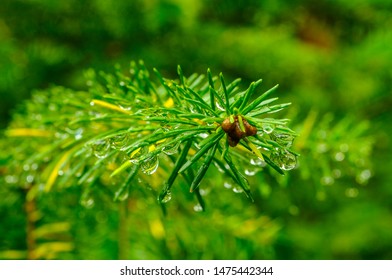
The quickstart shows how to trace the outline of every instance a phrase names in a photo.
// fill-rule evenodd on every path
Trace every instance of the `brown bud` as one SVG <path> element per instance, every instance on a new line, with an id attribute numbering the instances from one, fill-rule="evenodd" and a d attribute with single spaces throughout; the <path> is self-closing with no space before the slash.
<path id="1" fill-rule="evenodd" d="M 235 122 L 233 123 L 230 122 L 230 118 L 226 118 L 222 123 L 221 126 L 223 130 L 227 133 L 228 133 L 233 130 L 235 126 Z"/>
<path id="2" fill-rule="evenodd" d="M 234 116 L 234 121 L 232 124 L 230 121 L 230 117 L 226 118 L 222 123 L 221 125 L 223 130 L 227 133 L 227 136 L 228 142 L 231 147 L 235 147 L 239 142 L 239 141 L 247 136 L 252 136 L 256 134 L 257 132 L 257 128 L 249 124 L 246 119 L 242 117 L 242 120 L 244 125 L 245 131 L 242 130 L 239 123 L 238 118 L 238 116 Z"/>
<path id="3" fill-rule="evenodd" d="M 246 133 L 246 136 L 252 136 L 257 134 L 257 128 L 251 125 L 244 119 L 243 120 L 243 121 Z"/>

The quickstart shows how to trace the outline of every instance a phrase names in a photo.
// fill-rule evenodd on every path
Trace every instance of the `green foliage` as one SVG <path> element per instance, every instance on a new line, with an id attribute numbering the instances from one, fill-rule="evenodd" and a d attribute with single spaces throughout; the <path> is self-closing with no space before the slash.
<path id="1" fill-rule="evenodd" d="M 213 162 L 226 177 L 231 177 L 251 199 L 249 183 L 238 169 L 238 162 L 252 160 L 266 162 L 283 175 L 283 170 L 292 170 L 296 164 L 296 154 L 290 150 L 295 136 L 294 132 L 286 127 L 287 119 L 271 119 L 269 115 L 285 108 L 288 104 L 271 105 L 277 98 L 266 99 L 276 87 L 258 96 L 255 91 L 260 82 L 252 83 L 246 91 L 238 91 L 239 78 L 227 86 L 221 73 L 219 80 L 208 71 L 208 78 L 195 74 L 186 79 L 178 66 L 179 82 L 164 78 L 155 70 L 160 85 L 155 85 L 143 63 L 131 63 L 130 76 L 124 75 L 119 68 L 114 75 L 103 73 L 98 76 L 92 69 L 86 73 L 89 92 L 75 91 L 57 87 L 45 92 L 37 92 L 5 133 L 21 142 L 16 149 L 22 149 L 25 155 L 20 153 L 20 160 L 14 159 L 10 168 L 10 176 L 20 177 L 14 182 L 16 186 L 32 185 L 27 195 L 31 199 L 43 191 L 49 192 L 54 184 L 64 187 L 76 185 L 84 185 L 81 203 L 88 204 L 90 194 L 96 185 L 101 185 L 108 191 L 113 193 L 115 200 L 124 200 L 128 198 L 129 189 L 134 187 L 139 170 L 148 176 L 156 172 L 160 163 L 164 166 L 161 175 L 168 172 L 168 179 L 159 197 L 160 202 L 166 202 L 176 177 L 181 174 L 190 185 L 190 192 L 195 192 L 200 205 L 204 205 L 198 189 L 201 181 Z M 37 149 L 28 152 L 35 144 Z M 174 169 L 170 166 L 175 161 Z"/>

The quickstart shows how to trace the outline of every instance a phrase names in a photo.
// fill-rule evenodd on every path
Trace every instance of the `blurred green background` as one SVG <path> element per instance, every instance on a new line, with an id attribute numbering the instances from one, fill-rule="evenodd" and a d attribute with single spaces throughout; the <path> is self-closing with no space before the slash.
<path id="1" fill-rule="evenodd" d="M 262 77 L 264 90 L 279 82 L 277 94 L 282 102 L 294 103 L 282 116 L 292 119 L 291 127 L 300 133 L 294 147 L 301 155 L 298 168 L 283 177 L 268 169 L 254 174 L 245 166 L 256 202 L 249 202 L 244 195 L 233 192 L 229 182 L 210 171 L 202 186 L 207 206 L 207 212 L 194 211 L 195 200 L 178 187 L 173 189 L 173 198 L 167 205 L 167 216 L 163 215 L 156 201 L 156 188 L 163 180 L 158 174 L 150 180 L 152 186 L 135 189 L 126 205 L 113 203 L 111 198 L 98 191 L 93 195 L 95 203 L 84 207 L 78 204 L 81 192 L 77 187 L 51 193 L 38 199 L 34 205 L 25 202 L 23 191 L 6 187 L 11 178 L 4 175 L 7 163 L 15 155 L 8 155 L 6 147 L 14 143 L 1 142 L 2 177 L 0 191 L 0 259 L 32 258 L 28 243 L 29 221 L 35 221 L 38 246 L 33 257 L 44 259 L 292 259 L 392 259 L 392 169 L 390 137 L 392 94 L 392 2 L 387 0 L 320 1 L 194 0 L 103 1 L 2 0 L 0 7 L 0 126 L 5 129 L 11 118 L 12 111 L 36 89 L 45 89 L 55 84 L 77 89 L 86 89 L 83 73 L 88 67 L 111 72 L 115 63 L 127 67 L 130 61 L 143 59 L 148 68 L 156 67 L 166 76 L 175 77 L 176 66 L 180 64 L 186 74 L 204 73 L 208 67 L 216 74 L 222 71 L 227 79 L 241 77 L 244 89 L 252 81 Z"/>

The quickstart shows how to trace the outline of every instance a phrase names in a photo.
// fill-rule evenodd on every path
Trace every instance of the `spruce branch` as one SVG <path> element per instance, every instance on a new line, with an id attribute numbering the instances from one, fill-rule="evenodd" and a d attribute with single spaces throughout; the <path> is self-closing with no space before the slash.
<path id="1" fill-rule="evenodd" d="M 190 191 L 195 193 L 200 205 L 204 207 L 198 188 L 210 167 L 215 166 L 242 188 L 246 195 L 251 198 L 250 185 L 239 169 L 241 162 L 258 159 L 282 174 L 296 166 L 297 154 L 290 149 L 297 133 L 287 127 L 288 120 L 270 118 L 270 114 L 286 108 L 289 104 L 273 104 L 278 98 L 268 98 L 277 86 L 259 94 L 257 90 L 262 80 L 254 82 L 244 91 L 239 91 L 240 78 L 228 84 L 222 73 L 216 78 L 208 68 L 206 76 L 194 74 L 187 78 L 179 65 L 177 69 L 179 80 L 166 79 L 155 69 L 156 82 L 151 76 L 143 62 L 132 62 L 129 73 L 125 75 L 117 66 L 115 74 L 100 73 L 90 70 L 86 72 L 88 91 L 75 91 L 59 87 L 36 93 L 31 101 L 27 102 L 24 111 L 16 115 L 14 121 L 6 132 L 8 137 L 20 139 L 22 153 L 14 167 L 15 174 L 22 174 L 21 166 L 37 166 L 34 181 L 35 195 L 41 191 L 51 191 L 54 186 L 83 185 L 87 195 L 91 190 L 91 186 L 98 181 L 104 185 L 111 185 L 114 180 L 117 187 L 110 190 L 115 200 L 125 200 L 137 174 L 151 175 L 157 171 L 160 165 L 171 166 L 170 162 L 174 162 L 157 200 L 162 203 L 168 200 L 177 176 L 183 176 L 190 183 Z"/>

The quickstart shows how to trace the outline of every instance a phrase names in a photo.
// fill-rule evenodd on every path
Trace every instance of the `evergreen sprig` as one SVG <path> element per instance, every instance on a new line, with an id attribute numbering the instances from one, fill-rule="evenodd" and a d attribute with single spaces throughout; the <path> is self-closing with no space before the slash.
<path id="1" fill-rule="evenodd" d="M 238 163 L 251 160 L 257 166 L 269 165 L 280 173 L 295 168 L 297 154 L 290 149 L 296 133 L 287 127 L 288 119 L 271 119 L 270 114 L 286 108 L 289 104 L 272 104 L 278 99 L 268 97 L 278 86 L 272 88 L 261 94 L 256 93 L 261 80 L 251 83 L 247 90 L 239 91 L 240 78 L 228 84 L 222 74 L 215 78 L 208 68 L 207 76 L 194 74 L 187 78 L 178 66 L 178 80 L 165 79 L 155 68 L 154 72 L 158 82 L 154 82 L 143 62 L 131 62 L 130 73 L 124 74 L 118 66 L 114 74 L 100 73 L 90 70 L 86 72 L 88 91 L 75 91 L 58 87 L 36 93 L 6 132 L 9 137 L 16 137 L 21 154 L 15 161 L 13 172 L 21 178 L 33 174 L 28 181 L 31 186 L 32 197 L 41 191 L 50 191 L 55 184 L 65 187 L 74 184 L 84 185 L 85 191 L 81 199 L 81 203 L 88 204 L 88 198 L 94 184 L 116 187 L 112 194 L 117 201 L 127 199 L 129 190 L 138 174 L 152 174 L 157 171 L 160 161 L 170 173 L 158 197 L 160 203 L 170 200 L 172 187 L 179 174 L 190 184 L 190 191 L 195 193 L 200 205 L 204 205 L 199 192 L 199 186 L 208 169 L 213 165 L 239 185 L 248 197 L 252 199 L 249 184 Z M 26 183 L 23 179 L 19 179 L 18 184 Z"/>

